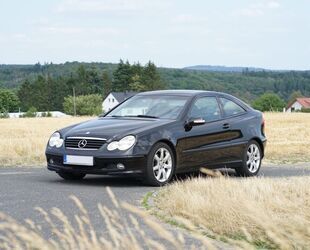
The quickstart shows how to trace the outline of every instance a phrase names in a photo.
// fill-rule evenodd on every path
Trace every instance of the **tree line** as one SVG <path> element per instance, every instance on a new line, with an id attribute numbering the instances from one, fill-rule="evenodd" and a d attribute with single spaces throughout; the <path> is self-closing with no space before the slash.
<path id="1" fill-rule="evenodd" d="M 72 114 L 73 94 L 76 96 L 78 114 L 84 115 L 91 114 L 97 114 L 101 112 L 101 105 L 104 97 L 111 91 L 137 91 L 137 92 L 150 90 L 163 89 L 164 87 L 156 66 L 150 60 L 144 67 L 139 63 L 131 64 L 127 61 L 120 60 L 116 69 L 112 72 L 105 70 L 101 72 L 95 67 L 87 69 L 81 64 L 76 71 L 71 73 L 70 76 L 62 76 L 54 77 L 48 73 L 44 74 L 40 74 L 33 80 L 26 79 L 15 92 L 6 89 L 0 92 L 0 98 L 4 103 L 0 103 L 1 112 L 5 111 L 10 112 L 15 111 L 19 108 L 24 111 L 35 108 L 36 110 L 45 111 L 59 110 Z M 92 108 L 88 109 L 84 106 L 90 105 Z M 1 98 L 2 95 L 6 98 Z"/>
<path id="2" fill-rule="evenodd" d="M 76 101 L 88 103 L 87 98 L 97 101 L 92 104 L 94 112 L 98 113 L 99 102 L 111 91 L 142 91 L 162 89 L 195 89 L 220 91 L 232 94 L 244 100 L 260 110 L 270 109 L 270 104 L 263 106 L 264 100 L 260 101 L 259 97 L 267 95 L 268 98 L 277 96 L 280 100 L 271 102 L 278 105 L 272 104 L 272 110 L 281 110 L 290 99 L 292 94 L 298 92 L 300 96 L 310 96 L 310 71 L 293 71 L 281 72 L 263 71 L 259 72 L 245 71 L 241 73 L 217 72 L 211 72 L 181 69 L 157 68 L 154 63 L 148 62 L 145 66 L 138 63 L 131 64 L 127 61 L 120 60 L 119 64 L 91 63 L 76 63 L 54 64 L 17 66 L 11 65 L 0 65 L 0 112 L 9 112 L 18 111 L 19 107 L 23 112 L 33 108 L 39 111 L 50 111 L 57 110 L 72 113 L 72 105 L 70 101 L 74 92 L 77 97 Z M 14 88 L 9 88 L 8 81 L 11 81 Z M 85 109 L 76 113 L 86 113 Z M 79 103 L 78 110 L 83 109 Z M 22 84 L 18 82 L 23 79 Z"/>

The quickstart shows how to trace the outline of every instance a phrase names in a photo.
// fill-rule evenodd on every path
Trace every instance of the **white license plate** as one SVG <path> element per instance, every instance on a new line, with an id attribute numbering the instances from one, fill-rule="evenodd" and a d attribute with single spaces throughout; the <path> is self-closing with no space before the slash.
<path id="1" fill-rule="evenodd" d="M 63 162 L 64 164 L 77 165 L 88 166 L 92 166 L 94 165 L 94 161 L 92 156 L 86 156 L 68 155 L 64 155 Z"/>

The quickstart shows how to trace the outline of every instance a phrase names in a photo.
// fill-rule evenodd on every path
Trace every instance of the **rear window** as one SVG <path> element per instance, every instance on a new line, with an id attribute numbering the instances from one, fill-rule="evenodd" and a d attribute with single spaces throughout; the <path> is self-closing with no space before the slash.
<path id="1" fill-rule="evenodd" d="M 223 109 L 225 116 L 232 116 L 240 114 L 245 112 L 245 109 L 243 108 L 239 105 L 233 101 L 230 100 L 225 98 L 220 98 L 221 101 L 223 106 Z"/>

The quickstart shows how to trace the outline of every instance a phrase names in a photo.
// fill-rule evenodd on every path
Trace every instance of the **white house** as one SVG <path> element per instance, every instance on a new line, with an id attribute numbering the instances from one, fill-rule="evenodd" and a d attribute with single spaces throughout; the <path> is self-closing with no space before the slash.
<path id="1" fill-rule="evenodd" d="M 286 112 L 290 112 L 299 111 L 303 108 L 310 109 L 310 98 L 303 97 L 301 98 L 296 98 L 294 101 L 290 102 L 286 108 Z"/>
<path id="2" fill-rule="evenodd" d="M 110 111 L 113 108 L 120 103 L 138 93 L 136 92 L 110 92 L 106 98 L 104 100 L 102 104 L 102 110 L 106 112 Z"/>

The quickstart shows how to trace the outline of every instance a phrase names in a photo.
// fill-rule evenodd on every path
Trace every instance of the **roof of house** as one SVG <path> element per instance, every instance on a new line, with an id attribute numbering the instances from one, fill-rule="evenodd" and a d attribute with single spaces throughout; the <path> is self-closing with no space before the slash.
<path id="1" fill-rule="evenodd" d="M 302 98 L 296 98 L 294 101 L 290 102 L 288 106 L 286 107 L 289 108 L 297 101 L 299 103 L 304 107 L 302 108 L 310 108 L 310 98 L 304 97 L 300 97 Z"/>
<path id="2" fill-rule="evenodd" d="M 139 92 L 127 91 L 125 92 L 111 92 L 110 95 L 111 93 L 114 97 L 119 103 L 122 102 L 127 99 L 137 94 Z"/>

